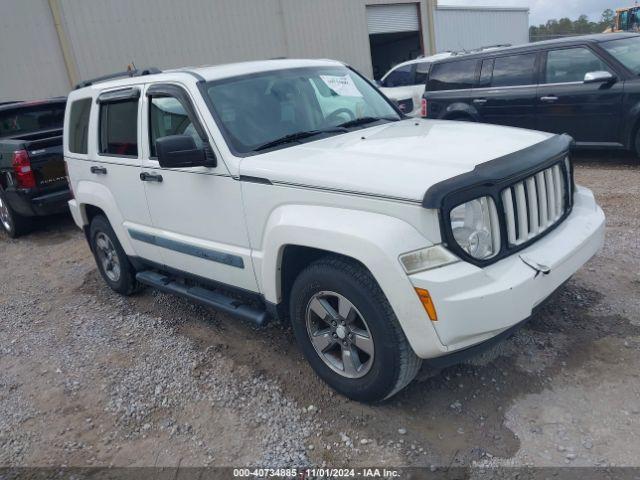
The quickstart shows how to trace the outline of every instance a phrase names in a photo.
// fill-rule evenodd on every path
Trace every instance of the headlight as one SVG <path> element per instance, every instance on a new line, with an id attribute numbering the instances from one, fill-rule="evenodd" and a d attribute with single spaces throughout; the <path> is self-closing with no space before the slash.
<path id="1" fill-rule="evenodd" d="M 460 205 L 449 212 L 452 232 L 455 240 L 462 249 L 474 258 L 481 260 L 489 259 L 498 254 L 500 249 L 500 236 L 499 223 L 496 206 L 492 198 L 484 196 Z"/>
<path id="2" fill-rule="evenodd" d="M 457 257 L 440 245 L 437 245 L 419 250 L 407 253 L 400 256 L 400 261 L 404 268 L 407 274 L 411 274 L 439 267 L 459 261 Z"/>

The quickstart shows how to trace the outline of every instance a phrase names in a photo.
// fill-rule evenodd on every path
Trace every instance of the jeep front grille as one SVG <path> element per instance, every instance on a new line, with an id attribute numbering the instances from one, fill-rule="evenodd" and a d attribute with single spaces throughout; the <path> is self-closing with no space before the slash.
<path id="1" fill-rule="evenodd" d="M 530 241 L 554 225 L 563 218 L 570 205 L 567 205 L 567 188 L 572 189 L 570 177 L 568 160 L 565 160 L 565 164 L 558 163 L 502 190 L 501 197 L 503 205 L 508 244 L 508 248 L 521 245 Z"/>

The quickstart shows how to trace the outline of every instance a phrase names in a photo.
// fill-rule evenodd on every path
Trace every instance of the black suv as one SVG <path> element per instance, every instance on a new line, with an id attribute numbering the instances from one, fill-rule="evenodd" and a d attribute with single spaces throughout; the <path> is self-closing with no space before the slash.
<path id="1" fill-rule="evenodd" d="M 428 118 L 473 121 L 521 127 L 556 133 L 567 133 L 573 137 L 578 147 L 606 147 L 631 149 L 640 154 L 640 35 L 629 33 L 610 33 L 546 41 L 443 60 L 432 64 L 422 107 L 422 114 Z"/>

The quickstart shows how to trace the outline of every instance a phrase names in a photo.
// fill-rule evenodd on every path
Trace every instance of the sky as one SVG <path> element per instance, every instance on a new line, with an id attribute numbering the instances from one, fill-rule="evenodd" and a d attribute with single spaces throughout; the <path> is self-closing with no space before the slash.
<path id="1" fill-rule="evenodd" d="M 599 20 L 603 10 L 610 8 L 614 10 L 621 7 L 633 5 L 634 0 L 439 0 L 437 4 L 442 5 L 483 6 L 522 6 L 530 8 L 530 25 L 537 25 L 545 23 L 549 19 L 567 17 L 575 19 L 581 14 L 585 14 L 589 16 L 591 20 L 595 21 Z"/>

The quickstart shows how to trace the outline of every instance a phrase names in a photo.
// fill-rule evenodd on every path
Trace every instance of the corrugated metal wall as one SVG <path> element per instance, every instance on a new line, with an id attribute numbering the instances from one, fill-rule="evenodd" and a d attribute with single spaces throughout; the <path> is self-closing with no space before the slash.
<path id="1" fill-rule="evenodd" d="M 165 68 L 229 62 L 278 56 L 284 53 L 284 39 L 281 33 L 282 23 L 278 0 L 190 0 L 186 1 L 158 0 L 60 0 L 65 26 L 77 64 L 80 78 L 87 78 L 123 70 L 132 60 L 138 66 L 151 66 Z"/>
<path id="2" fill-rule="evenodd" d="M 435 12 L 435 38 L 436 52 L 468 50 L 484 46 L 508 43 L 513 45 L 527 43 L 528 39 L 529 18 L 527 9 L 487 8 L 438 7 Z"/>
<path id="3" fill-rule="evenodd" d="M 125 69 L 132 60 L 138 67 L 151 66 L 162 68 L 221 63 L 278 57 L 333 58 L 347 62 L 366 75 L 372 75 L 371 56 L 367 27 L 366 4 L 414 3 L 419 5 L 425 48 L 430 50 L 427 14 L 429 0 L 134 0 L 51 0 L 59 5 L 62 28 L 68 41 L 70 57 L 80 78 L 89 78 Z M 70 86 L 52 16 L 47 0 L 0 0 L 0 49 L 3 67 L 0 71 L 1 98 L 14 98 L 19 92 L 21 98 L 34 98 L 66 93 Z M 19 75 L 7 73 L 7 65 L 31 63 L 30 68 Z"/>
<path id="4" fill-rule="evenodd" d="M 63 94 L 67 92 L 69 83 L 50 8 L 46 0 L 0 0 L 0 101 L 24 99 L 44 98 Z"/>

